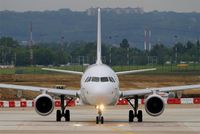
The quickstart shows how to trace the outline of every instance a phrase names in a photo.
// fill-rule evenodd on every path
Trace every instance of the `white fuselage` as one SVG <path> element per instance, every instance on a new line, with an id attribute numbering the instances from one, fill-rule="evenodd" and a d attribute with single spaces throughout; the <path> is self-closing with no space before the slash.
<path id="1" fill-rule="evenodd" d="M 84 73 L 81 79 L 80 100 L 81 99 L 83 103 L 90 105 L 101 105 L 99 104 L 108 105 L 115 105 L 117 102 L 120 96 L 119 85 L 119 80 L 115 72 L 108 66 L 104 64 L 94 64 L 90 66 L 89 66 Z"/>

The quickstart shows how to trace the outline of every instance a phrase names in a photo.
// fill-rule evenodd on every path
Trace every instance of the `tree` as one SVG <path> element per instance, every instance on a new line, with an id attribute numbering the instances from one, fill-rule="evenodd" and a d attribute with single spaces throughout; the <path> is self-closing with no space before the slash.
<path id="1" fill-rule="evenodd" d="M 200 41 L 198 39 L 197 44 L 197 61 L 200 61 Z"/>
<path id="2" fill-rule="evenodd" d="M 150 53 L 151 53 L 152 56 L 157 56 L 158 60 L 158 64 L 164 64 L 166 60 L 166 58 L 168 54 L 168 49 L 162 44 L 157 44 L 154 46 L 153 47 Z"/>
<path id="3" fill-rule="evenodd" d="M 10 37 L 4 37 L 0 38 L 0 64 L 12 64 L 14 63 L 15 55 L 15 50 L 19 45 L 17 41 Z"/>
<path id="4" fill-rule="evenodd" d="M 192 49 L 194 47 L 194 43 L 193 43 L 190 41 L 188 41 L 186 45 L 186 49 Z"/>
<path id="5" fill-rule="evenodd" d="M 38 48 L 34 50 L 34 63 L 37 65 L 48 65 L 53 64 L 54 60 L 54 56 L 51 50 L 47 48 Z"/>
<path id="6" fill-rule="evenodd" d="M 22 48 L 18 48 L 15 52 L 16 52 L 16 61 L 15 65 L 18 66 L 27 66 L 30 64 L 30 60 L 29 56 L 30 58 L 30 54 L 28 50 L 29 49 L 24 48 L 26 47 L 20 47 Z"/>
<path id="7" fill-rule="evenodd" d="M 0 46 L 12 47 L 16 47 L 20 45 L 19 44 L 17 41 L 10 37 L 3 37 L 1 38 L 0 39 Z"/>
<path id="8" fill-rule="evenodd" d="M 120 47 L 123 48 L 129 48 L 129 44 L 127 39 L 123 39 L 121 43 L 120 42 Z"/>

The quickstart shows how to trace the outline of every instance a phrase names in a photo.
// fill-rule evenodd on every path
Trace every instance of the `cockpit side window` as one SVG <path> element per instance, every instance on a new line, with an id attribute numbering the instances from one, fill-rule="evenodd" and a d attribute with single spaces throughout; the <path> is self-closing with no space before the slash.
<path id="1" fill-rule="evenodd" d="M 101 77 L 101 82 L 108 82 L 108 80 L 109 82 L 108 77 Z"/>
<path id="2" fill-rule="evenodd" d="M 95 82 L 99 82 L 99 77 L 92 77 L 92 81 Z"/>
<path id="3" fill-rule="evenodd" d="M 89 77 L 88 82 L 91 81 L 92 77 Z"/>
<path id="4" fill-rule="evenodd" d="M 90 82 L 91 81 L 91 77 L 87 77 L 85 81 L 86 82 Z"/>
<path id="5" fill-rule="evenodd" d="M 115 82 L 114 78 L 113 77 L 109 77 L 109 79 L 111 82 Z"/>
<path id="6" fill-rule="evenodd" d="M 88 81 L 90 77 L 87 77 L 85 81 L 85 82 L 89 82 Z"/>

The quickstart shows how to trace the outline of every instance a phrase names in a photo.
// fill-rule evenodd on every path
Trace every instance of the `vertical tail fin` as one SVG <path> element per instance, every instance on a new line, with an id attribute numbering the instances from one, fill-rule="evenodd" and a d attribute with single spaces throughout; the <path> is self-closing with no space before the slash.
<path id="1" fill-rule="evenodd" d="M 102 64 L 101 53 L 101 12 L 99 7 L 98 10 L 98 15 L 97 24 L 98 22 L 97 27 L 97 57 L 96 64 Z"/>

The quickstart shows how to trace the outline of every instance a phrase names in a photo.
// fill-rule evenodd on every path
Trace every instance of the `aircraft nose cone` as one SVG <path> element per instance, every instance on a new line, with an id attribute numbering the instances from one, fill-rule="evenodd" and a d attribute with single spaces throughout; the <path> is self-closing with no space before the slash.
<path id="1" fill-rule="evenodd" d="M 108 84 L 107 86 L 105 85 L 103 86 L 98 86 L 94 87 L 93 92 L 94 90 L 93 94 L 98 96 L 99 94 L 99 96 L 106 95 L 110 92 L 111 89 L 112 91 L 112 86 L 111 88 Z"/>
<path id="2" fill-rule="evenodd" d="M 88 94 L 91 98 L 88 100 L 90 103 L 91 104 L 109 104 L 112 100 L 114 91 L 113 93 L 113 89 L 112 86 L 111 86 L 108 84 L 103 84 L 105 85 L 101 84 L 103 85 L 96 85 L 89 89 L 88 90 Z"/>

